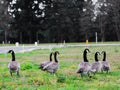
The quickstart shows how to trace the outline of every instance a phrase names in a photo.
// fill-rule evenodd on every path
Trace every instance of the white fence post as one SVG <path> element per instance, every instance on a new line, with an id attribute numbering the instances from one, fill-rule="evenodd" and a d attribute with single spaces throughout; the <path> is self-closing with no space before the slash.
<path id="1" fill-rule="evenodd" d="M 39 43 L 35 42 L 35 46 L 39 45 L 37 44 Z"/>
<path id="2" fill-rule="evenodd" d="M 17 48 L 19 46 L 19 42 L 16 42 L 15 46 L 16 44 Z"/>

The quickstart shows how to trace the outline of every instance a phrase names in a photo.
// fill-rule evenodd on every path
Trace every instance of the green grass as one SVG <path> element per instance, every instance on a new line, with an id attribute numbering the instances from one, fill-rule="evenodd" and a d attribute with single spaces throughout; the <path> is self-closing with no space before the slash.
<path id="1" fill-rule="evenodd" d="M 100 72 L 91 78 L 87 78 L 89 77 L 86 75 L 82 78 L 76 73 L 78 65 L 83 59 L 83 50 L 87 47 L 73 47 L 65 48 L 53 49 L 53 51 L 57 51 L 56 50 L 60 52 L 60 55 L 58 55 L 59 63 L 59 68 L 56 74 L 51 74 L 38 69 L 38 66 L 40 63 L 49 59 L 49 50 L 45 49 L 46 50 L 35 50 L 31 52 L 19 53 L 16 54 L 16 59 L 21 65 L 20 73 L 20 77 L 17 77 L 15 73 L 14 73 L 12 77 L 11 77 L 7 67 L 8 64 L 11 59 L 11 55 L 9 54 L 0 54 L 0 90 L 120 90 L 120 47 L 118 46 L 107 46 L 103 47 L 88 47 L 91 51 L 90 55 L 89 53 L 88 55 L 88 59 L 89 57 L 91 63 L 94 62 L 94 54 L 96 51 L 100 51 L 100 52 L 104 50 L 107 52 L 107 58 L 110 63 L 111 67 L 111 71 L 108 73 L 102 73 Z M 102 57 L 103 56 L 99 56 L 100 61 Z"/>

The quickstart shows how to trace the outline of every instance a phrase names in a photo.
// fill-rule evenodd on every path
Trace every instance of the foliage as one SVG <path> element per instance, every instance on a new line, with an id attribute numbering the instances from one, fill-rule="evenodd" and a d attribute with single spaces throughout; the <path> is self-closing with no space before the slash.
<path id="1" fill-rule="evenodd" d="M 12 21 L 11 16 L 9 14 L 8 10 L 8 6 L 9 2 L 6 0 L 1 0 L 0 3 L 0 40 L 7 42 L 7 36 L 9 36 L 9 32 L 10 24 L 9 25 L 10 21 Z M 4 36 L 4 37 L 3 38 L 3 36 Z"/>
<path id="2" fill-rule="evenodd" d="M 119 27 L 120 21 L 120 12 L 119 14 L 120 1 L 118 0 L 97 0 L 97 2 L 96 3 L 91 0 L 28 0 L 30 1 L 22 0 L 9 0 L 7 1 L 5 0 L 4 3 L 0 3 L 0 31 L 1 36 L 0 37 L 0 41 L 4 41 L 5 39 L 5 42 L 11 41 L 11 43 L 19 42 L 22 43 L 32 43 L 36 41 L 40 42 L 56 42 L 56 43 L 65 41 L 68 42 L 76 42 L 85 41 L 86 38 L 88 38 L 90 42 L 95 40 L 95 34 L 97 31 L 98 35 L 98 40 L 103 42 L 104 41 L 120 40 L 120 30 L 119 32 L 120 25 Z M 6 31 L 5 32 L 1 31 L 2 30 Z"/>

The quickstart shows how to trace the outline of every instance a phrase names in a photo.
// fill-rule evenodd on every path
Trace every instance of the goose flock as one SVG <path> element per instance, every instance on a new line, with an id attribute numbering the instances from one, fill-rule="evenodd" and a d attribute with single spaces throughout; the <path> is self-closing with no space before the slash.
<path id="1" fill-rule="evenodd" d="M 101 61 L 98 60 L 98 55 L 100 55 L 100 52 L 97 51 L 94 56 L 95 62 L 94 62 L 91 64 L 87 58 L 87 53 L 91 51 L 89 49 L 85 49 L 83 54 L 83 58 L 84 62 L 81 62 L 78 66 L 77 74 L 78 73 L 80 73 L 81 77 L 85 74 L 86 74 L 90 77 L 91 77 L 90 73 L 92 73 L 97 74 L 95 73 L 102 71 L 100 72 L 106 71 L 108 74 L 108 72 L 110 69 L 110 65 L 108 61 L 106 61 L 106 52 L 104 51 L 103 50 L 101 54 L 103 54 L 103 60 Z"/>
<path id="2" fill-rule="evenodd" d="M 91 51 L 87 48 L 86 48 L 83 53 L 83 61 L 79 63 L 81 64 L 78 65 L 77 73 L 81 75 L 82 78 L 84 74 L 87 74 L 89 78 L 90 77 L 92 76 L 90 75 L 91 73 L 96 74 L 98 72 L 104 72 L 104 71 L 108 73 L 110 69 L 110 65 L 108 61 L 106 59 L 106 51 L 102 51 L 101 53 L 97 51 L 96 53 L 95 51 L 94 58 L 94 62 L 92 63 L 90 63 L 88 58 L 87 57 L 88 52 L 90 55 Z M 59 63 L 57 57 L 57 55 L 61 54 L 58 52 L 60 51 L 54 51 L 56 52 L 51 52 L 48 60 L 44 62 L 40 63 L 38 68 L 44 71 L 46 71 L 50 73 L 56 73 L 56 71 L 57 71 L 59 67 Z M 15 52 L 13 50 L 9 50 L 8 53 L 11 53 L 12 57 L 12 59 L 10 63 L 9 61 L 8 68 L 11 75 L 12 77 L 12 73 L 16 73 L 17 75 L 18 76 L 19 76 L 20 64 L 20 63 L 15 60 Z M 98 56 L 102 54 L 103 55 L 103 59 L 101 60 L 98 59 Z M 52 58 L 52 57 L 54 54 L 54 62 Z"/>

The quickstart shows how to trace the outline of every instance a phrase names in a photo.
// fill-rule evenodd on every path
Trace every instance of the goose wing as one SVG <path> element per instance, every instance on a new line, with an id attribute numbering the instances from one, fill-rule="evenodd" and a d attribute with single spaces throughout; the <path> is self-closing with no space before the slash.
<path id="1" fill-rule="evenodd" d="M 58 68 L 58 63 L 54 62 L 52 62 L 50 63 L 43 68 L 43 69 L 48 71 L 52 73 L 54 73 Z"/>
<path id="2" fill-rule="evenodd" d="M 107 67 L 110 69 L 110 65 L 107 61 L 103 61 L 102 64 L 102 68 Z"/>
<path id="3" fill-rule="evenodd" d="M 48 61 L 41 63 L 39 66 L 39 68 L 44 69 L 42 68 L 51 62 L 49 61 Z"/>

